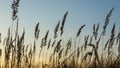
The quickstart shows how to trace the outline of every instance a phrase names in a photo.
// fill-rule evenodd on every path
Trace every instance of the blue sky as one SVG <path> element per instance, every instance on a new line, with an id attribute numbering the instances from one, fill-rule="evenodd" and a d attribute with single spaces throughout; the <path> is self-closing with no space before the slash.
<path id="1" fill-rule="evenodd" d="M 41 30 L 40 34 L 42 37 L 49 28 L 50 31 L 52 35 L 53 32 L 55 27 L 58 22 L 58 20 L 62 20 L 62 18 L 65 12 L 68 11 L 69 11 L 69 13 L 66 21 L 64 31 L 65 29 L 65 36 L 72 36 L 77 33 L 78 30 L 81 25 L 86 24 L 86 26 L 83 33 L 84 34 L 89 35 L 87 34 L 92 33 L 92 28 L 93 24 L 95 24 L 100 23 L 101 27 L 102 28 L 106 15 L 110 10 L 111 8 L 115 7 L 115 8 L 112 15 L 111 20 L 110 18 L 110 23 L 108 27 L 108 31 L 110 31 L 109 28 L 111 29 L 113 24 L 116 23 L 117 25 L 117 32 L 119 28 L 120 30 L 120 6 L 120 0 L 28 0 L 21 0 L 20 3 L 18 15 L 19 17 L 19 30 L 22 32 L 23 27 L 25 27 L 26 33 L 26 39 L 30 40 L 31 42 L 31 39 L 34 35 L 34 28 L 38 21 L 39 23 L 40 21 L 40 30 Z M 1 32 L 3 37 L 7 35 L 7 30 L 10 25 L 11 27 L 12 22 L 11 19 L 12 11 L 11 6 L 12 0 L 1 0 L 0 3 L 0 34 Z"/>

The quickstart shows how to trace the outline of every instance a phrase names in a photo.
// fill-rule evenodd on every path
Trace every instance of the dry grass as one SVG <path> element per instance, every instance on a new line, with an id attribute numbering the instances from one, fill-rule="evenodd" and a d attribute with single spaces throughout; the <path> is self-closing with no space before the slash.
<path id="1" fill-rule="evenodd" d="M 19 19 L 17 15 L 19 3 L 20 0 L 13 0 L 12 9 L 13 10 L 12 17 L 12 21 L 15 22 L 16 26 L 15 33 L 12 33 L 12 27 L 14 26 L 8 28 L 8 34 L 5 40 L 3 41 L 1 41 L 1 32 L 0 35 L 0 43 L 3 43 L 4 47 L 2 51 L 2 49 L 0 49 L 0 60 L 2 55 L 4 57 L 4 61 L 0 61 L 0 68 L 119 68 L 120 66 L 120 31 L 116 36 L 115 31 L 116 28 L 114 24 L 111 30 L 111 34 L 110 39 L 106 40 L 107 41 L 105 45 L 103 45 L 104 47 L 104 49 L 100 49 L 99 51 L 99 47 L 101 46 L 101 41 L 104 37 L 105 36 L 106 28 L 109 23 L 109 20 L 111 16 L 112 12 L 114 8 L 112 8 L 108 14 L 107 14 L 103 28 L 102 34 L 99 34 L 98 31 L 100 30 L 99 25 L 100 27 L 100 23 L 96 24 L 93 25 L 93 34 L 91 35 L 86 35 L 83 43 L 77 45 L 77 39 L 82 31 L 80 30 L 84 29 L 82 28 L 88 25 L 82 25 L 79 29 L 76 35 L 75 40 L 73 38 L 75 37 L 71 37 L 68 41 L 67 39 L 68 42 L 65 42 L 65 41 L 62 37 L 63 35 L 65 22 L 68 14 L 68 12 L 67 12 L 64 14 L 62 22 L 59 21 L 54 30 L 54 34 L 53 38 L 48 39 L 50 31 L 48 30 L 43 38 L 41 38 L 40 37 L 41 41 L 38 40 L 39 38 L 40 29 L 39 28 L 39 23 L 37 23 L 35 27 L 33 44 L 28 44 L 27 46 L 24 42 L 25 36 L 25 29 L 23 29 L 23 31 L 22 35 L 20 35 L 18 34 L 19 30 L 18 27 Z M 118 54 L 114 54 L 113 45 L 119 46 L 118 47 Z M 40 48 L 37 48 L 37 42 L 42 42 L 38 45 L 40 45 Z M 102 52 L 102 56 L 100 52 L 100 51 L 104 51 L 103 50 L 108 53 L 106 54 L 105 54 Z M 89 48 L 92 48 L 91 51 L 88 51 Z M 60 34 L 58 34 L 59 32 L 57 31 L 60 31 Z M 61 38 L 56 38 L 59 36 Z M 108 48 L 108 51 L 105 49 Z M 39 58 L 38 55 L 38 51 L 39 53 Z M 107 58 L 105 57 L 103 56 L 107 56 Z M 63 44 L 64 41 L 65 44 Z M 77 47 L 74 46 L 78 45 L 77 46 Z M 37 61 L 37 62 L 35 61 L 36 59 Z M 61 23 L 61 27 L 60 25 Z M 116 41 L 116 45 L 115 43 Z M 83 48 L 84 46 L 84 50 Z M 96 39 L 93 39 L 94 38 Z M 2 52 L 3 51 L 5 52 Z"/>

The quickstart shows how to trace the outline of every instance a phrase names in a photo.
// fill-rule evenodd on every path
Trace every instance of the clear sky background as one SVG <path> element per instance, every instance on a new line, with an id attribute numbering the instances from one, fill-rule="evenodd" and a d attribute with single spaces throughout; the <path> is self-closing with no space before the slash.
<path id="1" fill-rule="evenodd" d="M 111 9 L 111 8 L 115 7 L 114 11 L 113 11 L 109 26 L 107 28 L 110 32 L 109 28 L 111 29 L 113 24 L 116 23 L 117 25 L 117 33 L 119 28 L 120 30 L 120 0 L 21 0 L 20 3 L 18 15 L 19 17 L 19 25 L 20 35 L 22 32 L 23 27 L 25 27 L 26 33 L 26 35 L 25 36 L 28 41 L 31 41 L 31 37 L 32 39 L 34 36 L 34 28 L 37 23 L 40 22 L 40 27 L 41 33 L 40 31 L 41 38 L 45 33 L 48 29 L 49 29 L 51 33 L 52 34 L 56 25 L 58 22 L 58 20 L 62 20 L 62 18 L 65 12 L 68 11 L 69 11 L 69 13 L 65 24 L 64 33 L 65 31 L 64 36 L 72 36 L 76 34 L 81 25 L 86 24 L 86 26 L 83 33 L 84 34 L 89 35 L 87 34 L 92 33 L 92 28 L 93 24 L 101 23 L 100 24 L 101 29 L 102 29 L 104 22 L 105 18 L 107 14 Z M 7 31 L 9 26 L 11 26 L 12 22 L 11 18 L 12 12 L 11 6 L 12 0 L 0 0 L 0 33 L 2 33 L 2 37 L 8 36 L 7 35 Z"/>

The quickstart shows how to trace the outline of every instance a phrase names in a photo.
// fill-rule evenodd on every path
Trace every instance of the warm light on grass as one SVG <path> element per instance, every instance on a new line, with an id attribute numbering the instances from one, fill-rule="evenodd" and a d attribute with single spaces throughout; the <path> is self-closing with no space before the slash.
<path id="1" fill-rule="evenodd" d="M 9 27 L 7 36 L 5 40 L 3 41 L 1 41 L 1 33 L 0 36 L 0 43 L 5 43 L 0 45 L 2 45 L 2 47 L 0 50 L 0 68 L 112 68 L 119 68 L 120 66 L 120 33 L 119 31 L 117 35 L 115 32 L 117 28 L 115 22 L 113 25 L 110 29 L 111 29 L 111 33 L 108 41 L 106 39 L 103 38 L 105 38 L 107 29 L 106 29 L 109 24 L 110 19 L 114 8 L 112 8 L 105 18 L 105 21 L 103 27 L 100 28 L 100 23 L 96 24 L 93 24 L 93 29 L 91 29 L 92 35 L 88 34 L 85 34 L 85 36 L 81 38 L 81 34 L 84 28 L 88 26 L 85 24 L 81 25 L 81 26 L 75 34 L 77 36 L 70 37 L 69 40 L 65 40 L 65 38 L 63 38 L 64 34 L 65 22 L 66 24 L 67 17 L 69 14 L 68 10 L 64 15 L 62 19 L 62 20 L 59 21 L 54 30 L 54 36 L 50 35 L 50 31 L 48 29 L 46 32 L 44 36 L 43 37 L 39 37 L 40 31 L 43 28 L 39 29 L 40 25 L 41 24 L 37 23 L 34 30 L 34 38 L 31 44 L 26 45 L 24 42 L 26 41 L 25 38 L 25 36 L 27 36 L 24 28 L 22 34 L 19 34 L 19 28 L 18 30 L 19 24 L 19 16 L 17 15 L 18 11 L 19 3 L 20 0 L 13 0 L 12 6 L 11 6 L 13 11 L 12 14 L 12 24 L 15 24 L 16 26 L 14 30 L 13 27 L 14 26 Z M 114 52 L 113 46 L 117 46 L 115 47 L 118 48 L 118 54 Z M 99 30 L 102 30 L 101 33 L 98 33 Z M 108 42 L 102 43 L 105 41 L 107 41 Z M 79 42 L 84 41 L 81 43 Z M 51 36 L 50 38 L 48 37 Z"/>

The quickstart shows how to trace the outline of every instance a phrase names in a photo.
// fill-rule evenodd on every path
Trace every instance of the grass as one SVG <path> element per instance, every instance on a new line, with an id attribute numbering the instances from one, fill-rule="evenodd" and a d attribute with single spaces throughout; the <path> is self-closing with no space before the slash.
<path id="1" fill-rule="evenodd" d="M 67 19 L 68 11 L 64 14 L 62 21 L 63 22 L 59 21 L 54 30 L 54 34 L 53 38 L 48 39 L 49 35 L 49 30 L 48 30 L 43 38 L 41 38 L 40 37 L 41 41 L 37 40 L 39 39 L 40 27 L 39 29 L 39 23 L 36 24 L 34 32 L 34 38 L 33 40 L 34 44 L 31 44 L 25 45 L 24 41 L 26 41 L 25 38 L 25 29 L 23 29 L 23 31 L 22 35 L 19 35 L 18 22 L 19 24 L 19 18 L 17 15 L 19 5 L 19 1 L 21 0 L 13 0 L 12 7 L 13 12 L 12 13 L 12 19 L 13 23 L 11 24 L 16 24 L 15 33 L 11 33 L 13 32 L 13 26 L 9 27 L 8 32 L 7 38 L 3 41 L 2 42 L 0 37 L 0 43 L 5 43 L 2 45 L 4 45 L 3 49 L 4 50 L 0 49 L 0 58 L 3 57 L 4 57 L 4 61 L 0 61 L 0 68 L 119 68 L 120 66 L 120 32 L 117 34 L 115 33 L 116 25 L 115 23 L 111 29 L 111 35 L 109 39 L 108 40 L 104 40 L 105 35 L 107 26 L 109 23 L 110 18 L 114 9 L 113 7 L 107 15 L 104 23 L 103 28 L 98 28 L 100 27 L 100 23 L 96 24 L 93 24 L 93 34 L 91 35 L 86 35 L 85 38 L 80 40 L 84 40 L 84 43 L 76 45 L 78 44 L 75 44 L 80 42 L 77 42 L 79 37 L 80 37 L 80 34 L 85 27 L 87 27 L 86 23 L 79 28 L 75 38 L 74 40 L 74 37 L 70 37 L 70 39 L 65 41 L 62 37 L 64 33 L 64 27 L 66 19 Z M 118 54 L 114 53 L 114 51 L 113 46 L 116 45 L 118 49 Z M 37 42 L 42 42 L 38 45 L 40 45 L 40 48 L 37 48 Z M 97 32 L 101 29 L 103 29 L 104 30 L 100 33 Z M 108 42 L 104 43 L 103 43 L 103 40 Z M 102 49 L 98 48 L 102 45 Z M 89 48 L 91 48 L 91 51 L 88 51 Z M 39 50 L 39 55 L 37 55 L 38 53 Z M 1 38 L 1 33 L 0 36 Z M 100 49 L 99 51 L 97 50 Z M 60 34 L 59 32 L 60 30 Z M 64 45 L 63 43 L 64 41 Z M 107 48 L 107 52 L 106 50 Z M 102 55 L 101 53 L 102 51 Z M 2 52 L 3 51 L 5 52 Z M 105 52 L 107 53 L 104 53 Z"/>

